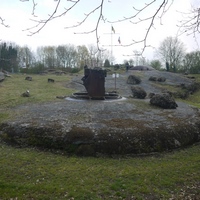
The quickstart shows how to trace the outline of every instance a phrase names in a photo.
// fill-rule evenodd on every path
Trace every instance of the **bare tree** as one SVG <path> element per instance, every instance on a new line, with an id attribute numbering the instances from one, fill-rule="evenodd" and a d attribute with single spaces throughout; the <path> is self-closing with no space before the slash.
<path id="1" fill-rule="evenodd" d="M 88 46 L 89 55 L 90 65 L 92 67 L 98 66 L 98 51 L 96 47 L 97 46 L 95 46 L 91 44 Z"/>
<path id="2" fill-rule="evenodd" d="M 51 68 L 55 68 L 56 64 L 56 47 L 54 46 L 45 46 L 47 47 L 43 47 L 37 52 L 42 52 L 44 64 L 45 67 Z"/>
<path id="3" fill-rule="evenodd" d="M 154 69 L 159 70 L 161 69 L 162 65 L 162 63 L 158 60 L 152 60 L 150 64 Z"/>
<path id="4" fill-rule="evenodd" d="M 70 45 L 65 45 L 66 51 L 65 59 L 66 61 L 66 67 L 77 67 L 77 53 L 76 49 L 74 45 L 68 44 Z"/>
<path id="5" fill-rule="evenodd" d="M 97 48 L 98 50 L 102 50 L 99 44 L 100 42 L 100 35 L 99 31 L 101 23 L 108 23 L 112 24 L 119 23 L 128 22 L 132 25 L 139 24 L 145 24 L 142 39 L 134 40 L 134 39 L 128 44 L 121 44 L 121 46 L 125 47 L 134 45 L 139 43 L 143 43 L 143 47 L 141 51 L 141 55 L 144 52 L 145 48 L 150 46 L 148 43 L 148 37 L 151 31 L 154 27 L 156 20 L 159 19 L 162 25 L 162 19 L 165 14 L 170 8 L 173 4 L 174 0 L 145 0 L 142 6 L 138 8 L 135 7 L 133 2 L 132 8 L 132 12 L 126 16 L 124 16 L 118 19 L 111 19 L 107 16 L 105 11 L 108 5 L 114 3 L 110 0 L 99 0 L 95 2 L 95 6 L 90 8 L 87 12 L 82 15 L 82 19 L 73 25 L 66 25 L 65 29 L 66 28 L 76 28 L 84 25 L 90 19 L 88 18 L 94 17 L 96 21 L 95 26 L 90 28 L 92 30 L 84 30 L 81 32 L 75 32 L 75 34 L 95 34 L 96 38 Z M 67 14 L 74 11 L 84 0 L 54 0 L 55 4 L 54 9 L 50 12 L 46 18 L 41 17 L 37 15 L 37 8 L 39 11 L 40 1 L 38 0 L 19 0 L 25 2 L 29 2 L 32 7 L 32 13 L 33 18 L 31 19 L 35 24 L 35 25 L 26 29 L 28 31 L 29 35 L 33 35 L 41 31 L 47 24 L 52 22 L 55 19 L 63 17 L 68 17 Z M 198 5 L 191 10 L 191 13 L 184 13 L 189 17 L 181 22 L 180 27 L 182 29 L 182 33 L 191 31 L 191 33 L 195 34 L 199 33 L 199 21 L 200 11 Z M 0 22 L 5 26 L 7 26 L 2 18 L 0 18 Z M 151 9 L 153 9 L 153 12 L 147 12 Z M 41 8 L 44 10 L 46 8 Z"/>
<path id="6" fill-rule="evenodd" d="M 132 42 L 128 44 L 120 45 L 125 47 L 133 45 L 139 43 L 143 43 L 143 48 L 140 54 L 142 54 L 146 47 L 150 45 L 147 44 L 147 39 L 151 30 L 154 26 L 155 19 L 160 19 L 160 24 L 163 16 L 168 10 L 173 3 L 174 0 L 161 0 L 157 3 L 159 1 L 153 0 L 146 0 L 141 8 L 136 8 L 134 5 L 132 8 L 132 14 L 127 16 L 123 16 L 123 18 L 113 20 L 108 18 L 108 17 L 104 11 L 106 6 L 112 2 L 109 0 L 99 0 L 97 4 L 86 13 L 84 15 L 82 19 L 74 25 L 65 28 L 75 28 L 81 26 L 88 21 L 91 16 L 97 15 L 96 21 L 96 25 L 89 30 L 74 34 L 87 34 L 94 33 L 96 36 L 97 49 L 102 50 L 99 45 L 100 38 L 99 31 L 99 27 L 101 23 L 109 23 L 111 24 L 125 22 L 130 22 L 130 24 L 147 23 L 147 25 L 144 29 L 145 34 L 143 39 L 139 40 L 132 40 Z M 26 31 L 29 31 L 29 35 L 33 35 L 39 32 L 49 23 L 53 20 L 57 18 L 64 17 L 73 10 L 80 4 L 81 0 L 67 0 L 63 5 L 63 0 L 53 0 L 56 2 L 55 9 L 49 14 L 47 18 L 41 19 L 35 19 L 36 14 L 35 13 L 39 4 L 37 0 L 32 0 L 32 13 L 33 19 L 31 20 L 35 22 L 35 25 L 33 27 L 27 28 Z M 153 14 L 148 12 L 149 7 L 154 9 Z M 23 2 L 30 0 L 21 0 Z"/>
<path id="7" fill-rule="evenodd" d="M 57 64 L 58 62 L 57 66 L 70 67 L 77 67 L 77 51 L 75 46 L 71 44 L 66 44 L 68 45 L 61 45 L 56 48 L 57 60 Z"/>
<path id="8" fill-rule="evenodd" d="M 185 53 L 185 48 L 183 43 L 176 37 L 167 37 L 160 45 L 157 51 L 157 55 L 166 63 L 169 63 L 170 68 L 174 70 L 172 71 L 176 71 L 176 69 L 181 63 L 184 57 Z"/>
<path id="9" fill-rule="evenodd" d="M 45 51 L 45 47 L 40 46 L 40 47 L 37 48 L 36 53 L 36 57 L 37 61 L 43 64 L 43 66 L 47 67 L 45 65 L 46 56 Z"/>
<path id="10" fill-rule="evenodd" d="M 25 47 L 18 47 L 18 54 L 17 56 L 20 68 L 21 67 L 25 67 L 27 68 L 32 65 L 35 61 L 34 53 L 31 50 L 28 46 L 23 46 Z"/>
<path id="11" fill-rule="evenodd" d="M 59 45 L 56 49 L 57 59 L 58 57 L 57 62 L 57 66 L 67 67 L 66 66 L 66 53 L 67 55 L 66 49 L 64 45 Z"/>
<path id="12" fill-rule="evenodd" d="M 84 45 L 80 46 L 78 46 L 77 49 L 77 66 L 81 68 L 82 68 L 86 65 L 89 65 L 89 53 L 87 47 Z"/>
<path id="13" fill-rule="evenodd" d="M 179 31 L 178 35 L 180 35 L 184 34 L 189 35 L 187 36 L 193 35 L 193 36 L 196 41 L 196 42 L 198 46 L 197 36 L 200 32 L 200 3 L 198 6 L 197 2 L 193 5 L 191 5 L 191 9 L 187 12 L 186 13 L 182 13 L 182 20 L 179 22 L 178 27 L 179 27 Z"/>

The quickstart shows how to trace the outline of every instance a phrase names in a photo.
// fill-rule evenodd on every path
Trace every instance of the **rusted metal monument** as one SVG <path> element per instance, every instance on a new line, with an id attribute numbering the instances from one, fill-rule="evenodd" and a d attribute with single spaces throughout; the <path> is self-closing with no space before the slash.
<path id="1" fill-rule="evenodd" d="M 122 98 L 116 91 L 108 92 L 105 91 L 105 77 L 107 76 L 107 72 L 101 68 L 97 67 L 93 68 L 88 68 L 86 65 L 84 68 L 84 75 L 82 79 L 81 79 L 83 82 L 83 84 L 87 92 L 81 92 L 73 93 L 71 98 L 82 99 L 100 100 L 113 99 L 118 99 Z"/>

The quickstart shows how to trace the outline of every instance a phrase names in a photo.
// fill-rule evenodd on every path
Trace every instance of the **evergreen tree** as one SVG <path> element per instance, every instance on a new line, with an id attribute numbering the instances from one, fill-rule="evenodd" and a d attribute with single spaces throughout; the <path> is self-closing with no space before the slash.
<path id="1" fill-rule="evenodd" d="M 104 67 L 107 68 L 111 67 L 110 66 L 110 63 L 108 59 L 106 59 L 104 63 Z"/>
<path id="2" fill-rule="evenodd" d="M 9 47 L 5 42 L 1 44 L 0 45 L 0 68 L 10 72 L 11 72 L 13 68 L 14 71 L 17 71 L 18 70 L 17 59 L 17 51 L 15 47 L 13 47 L 10 43 Z"/>

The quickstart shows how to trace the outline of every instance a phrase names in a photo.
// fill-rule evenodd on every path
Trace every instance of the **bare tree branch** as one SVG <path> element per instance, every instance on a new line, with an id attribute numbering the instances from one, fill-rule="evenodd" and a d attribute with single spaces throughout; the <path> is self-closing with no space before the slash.
<path id="1" fill-rule="evenodd" d="M 40 32 L 47 24 L 48 23 L 52 20 L 56 18 L 62 17 L 63 16 L 74 7 L 75 7 L 75 6 L 80 0 L 75 1 L 67 0 L 73 3 L 74 4 L 70 7 L 66 9 L 65 10 L 65 11 L 60 14 L 56 15 L 58 9 L 60 5 L 61 0 L 56 0 L 58 1 L 56 6 L 54 10 L 49 16 L 47 19 L 39 20 L 32 19 L 30 20 L 36 22 L 36 25 L 32 27 L 28 28 L 22 31 L 28 31 L 30 32 L 29 36 L 31 36 L 35 34 Z M 33 15 L 35 9 L 34 9 L 37 4 L 33 1 L 33 7 L 34 5 L 33 11 Z M 38 29 L 35 31 L 30 31 L 34 29 Z"/>
<path id="2" fill-rule="evenodd" d="M 146 47 L 150 47 L 147 44 L 147 39 L 150 31 L 154 26 L 154 22 L 157 16 L 161 20 L 164 14 L 166 13 L 170 6 L 168 8 L 167 5 L 169 4 L 169 0 L 163 0 L 152 16 L 149 16 L 145 18 L 139 19 L 140 20 L 137 19 L 141 13 L 143 13 L 151 6 L 157 1 L 153 0 L 149 3 L 145 3 L 143 7 L 139 9 L 134 7 L 133 8 L 134 11 L 136 11 L 136 14 L 127 17 L 127 16 L 123 17 L 123 19 L 115 20 L 117 21 L 112 21 L 106 20 L 103 14 L 103 9 L 104 1 L 106 0 L 101 0 L 100 4 L 93 9 L 89 12 L 88 12 L 82 20 L 76 24 L 65 28 L 75 28 L 79 27 L 85 23 L 88 19 L 90 17 L 96 12 L 99 10 L 99 12 L 95 27 L 91 30 L 79 33 L 74 32 L 76 33 L 74 34 L 86 34 L 93 33 L 95 32 L 98 49 L 100 50 L 99 44 L 99 40 L 100 38 L 98 32 L 99 25 L 101 20 L 105 22 L 112 23 L 117 23 L 126 21 L 130 21 L 130 23 L 134 24 L 141 23 L 149 20 L 149 24 L 145 32 L 144 38 L 141 40 L 135 41 L 134 39 L 132 43 L 125 45 L 120 45 L 126 47 L 134 45 L 134 44 L 143 43 L 143 48 L 141 53 L 143 53 Z M 57 18 L 62 17 L 76 6 L 80 1 L 81 0 L 69 0 L 67 1 L 72 3 L 71 7 L 65 8 L 65 12 L 57 13 L 60 5 L 61 0 L 55 0 L 57 1 L 57 5 L 55 6 L 55 10 L 51 13 L 47 19 L 39 20 L 32 19 L 32 21 L 36 22 L 36 25 L 25 30 L 23 31 L 29 31 L 31 36 L 41 31 L 46 25 L 48 23 L 54 19 Z M 33 2 L 33 10 L 32 15 L 34 15 L 35 8 L 37 4 L 32 0 Z M 174 0 L 171 0 L 171 4 L 172 4 Z"/>
<path id="3" fill-rule="evenodd" d="M 98 49 L 99 50 L 101 51 L 102 50 L 99 46 L 99 40 L 98 29 L 100 21 L 100 20 L 104 20 L 103 13 L 103 8 L 104 0 L 101 0 L 101 1 L 100 5 L 95 8 L 87 14 L 85 14 L 85 16 L 82 21 L 78 22 L 78 24 L 76 25 L 74 25 L 70 27 L 65 27 L 68 28 L 73 28 L 81 26 L 90 16 L 98 10 L 100 10 L 97 21 L 96 26 L 95 28 L 91 30 L 86 32 L 76 33 L 74 34 L 87 34 L 95 32 L 96 36 L 97 45 Z"/>
<path id="4" fill-rule="evenodd" d="M 34 0 L 32 0 L 33 4 L 32 14 L 34 17 L 38 17 L 35 15 L 35 9 L 36 11 L 37 2 L 36 4 Z"/>
<path id="5" fill-rule="evenodd" d="M 179 29 L 177 35 L 178 36 L 182 36 L 180 35 L 187 34 L 185 35 L 189 36 L 193 35 L 193 37 L 195 41 L 197 46 L 199 47 L 199 43 L 197 37 L 197 36 L 200 32 L 200 9 L 199 7 L 195 8 L 194 6 L 191 6 L 191 10 L 189 12 L 185 13 L 182 12 L 183 20 L 179 21 L 178 28 L 179 26 Z"/>
<path id="6" fill-rule="evenodd" d="M 95 32 L 98 49 L 99 51 L 100 49 L 99 44 L 99 40 L 100 38 L 98 32 L 99 25 L 101 20 L 105 21 L 109 23 L 117 23 L 126 21 L 130 21 L 130 23 L 134 24 L 141 23 L 146 21 L 150 21 L 143 39 L 137 41 L 133 40 L 133 42 L 129 44 L 124 45 L 120 45 L 126 47 L 134 45 L 134 44 L 143 43 L 143 48 L 141 52 L 142 53 L 143 53 L 146 47 L 150 47 L 147 44 L 147 39 L 150 31 L 154 26 L 154 22 L 157 16 L 161 20 L 164 14 L 166 13 L 170 6 L 167 8 L 168 3 L 169 5 L 169 0 L 163 0 L 152 16 L 149 16 L 143 19 L 141 19 L 137 20 L 137 18 L 140 14 L 145 12 L 146 9 L 153 5 L 156 1 L 157 0 L 153 0 L 149 3 L 145 3 L 143 7 L 139 9 L 133 7 L 133 10 L 136 11 L 136 14 L 131 16 L 125 17 L 121 19 L 114 21 L 110 21 L 105 19 L 103 13 L 103 9 L 104 1 L 106 0 L 101 0 L 100 4 L 85 15 L 85 16 L 81 21 L 74 25 L 64 28 L 75 28 L 79 27 L 85 23 L 88 19 L 92 15 L 99 10 L 99 12 L 95 27 L 91 30 L 79 33 L 75 32 L 75 34 L 86 34 L 93 33 Z M 40 20 L 30 19 L 36 23 L 36 25 L 25 30 L 23 31 L 29 31 L 29 35 L 31 36 L 35 34 L 40 32 L 49 22 L 56 18 L 62 17 L 76 6 L 80 1 L 81 0 L 67 0 L 67 1 L 72 3 L 72 5 L 64 10 L 64 12 L 58 13 L 57 14 L 61 1 L 62 0 L 55 0 L 57 1 L 57 5 L 56 5 L 54 10 L 49 16 L 47 19 Z M 32 0 L 33 2 L 33 8 L 32 15 L 35 16 L 35 9 L 37 4 Z M 174 0 L 171 0 L 171 4 L 172 4 Z M 24 1 L 28 1 L 26 0 L 21 0 Z"/>
<path id="7" fill-rule="evenodd" d="M 149 35 L 152 29 L 155 28 L 154 25 L 157 19 L 159 19 L 162 26 L 162 19 L 165 14 L 170 8 L 174 1 L 175 0 L 159 0 L 161 1 L 154 0 L 150 0 L 150 2 L 144 4 L 141 8 L 137 8 L 133 5 L 133 14 L 129 16 L 125 16 L 120 19 L 114 20 L 113 21 L 106 18 L 104 14 L 104 5 L 105 1 L 113 3 L 108 0 L 100 0 L 99 4 L 87 12 L 80 21 L 73 25 L 65 27 L 66 29 L 71 28 L 76 28 L 81 26 L 88 21 L 88 19 L 94 15 L 94 13 L 98 13 L 95 27 L 90 30 L 85 31 L 81 32 L 75 32 L 75 34 L 87 34 L 94 33 L 96 37 L 97 47 L 98 45 L 98 50 L 101 50 L 99 46 L 100 39 L 99 32 L 99 26 L 101 21 L 109 23 L 114 23 L 129 22 L 134 25 L 137 24 L 145 23 L 146 27 L 144 33 L 143 38 L 138 40 L 134 39 L 131 43 L 127 44 L 119 45 L 125 47 L 132 46 L 136 44 L 143 44 L 143 47 L 141 51 L 141 55 L 144 52 L 145 48 L 150 47 L 147 43 Z M 66 0 L 65 3 L 67 2 L 71 4 L 66 8 L 61 6 L 62 0 L 53 0 L 56 2 L 55 9 L 49 14 L 47 18 L 41 19 L 36 19 L 36 9 L 38 5 L 36 0 L 32 0 L 32 15 L 34 18 L 30 20 L 36 23 L 33 26 L 22 31 L 28 31 L 30 36 L 40 32 L 45 26 L 53 20 L 57 18 L 63 17 L 77 6 L 82 0 Z M 180 34 L 186 33 L 189 35 L 193 34 L 195 35 L 200 32 L 199 26 L 200 22 L 200 8 L 195 8 L 189 13 L 184 13 L 188 18 L 181 21 L 180 30 Z M 154 13 L 148 14 L 148 9 L 153 7 Z M 0 17 L 1 24 L 4 24 L 4 20 Z M 30 0 L 20 0 L 21 2 L 25 2 Z M 158 4 L 157 8 L 154 6 Z M 62 8 L 62 11 L 59 10 Z"/>
<path id="8" fill-rule="evenodd" d="M 0 19 L 0 24 L 7 28 L 10 26 L 6 24 L 3 22 L 5 21 L 1 16 Z"/>
<path id="9" fill-rule="evenodd" d="M 144 7 L 140 9 L 136 9 L 135 7 L 132 8 L 136 11 L 137 11 L 135 15 L 127 17 L 125 17 L 122 19 L 121 19 L 114 21 L 109 21 L 107 22 L 114 23 L 115 23 L 127 21 L 135 18 L 143 11 L 148 7 L 153 4 L 156 0 L 154 0 L 148 4 L 144 4 L 146 5 Z"/>
<path id="10" fill-rule="evenodd" d="M 35 34 L 40 32 L 46 25 L 48 23 L 56 18 L 62 17 L 63 16 L 75 7 L 80 1 L 80 0 L 75 1 L 71 0 L 67 0 L 73 4 L 68 8 L 65 8 L 65 11 L 59 14 L 57 14 L 57 11 L 60 5 L 61 0 L 55 0 L 58 1 L 54 11 L 49 16 L 47 19 L 40 20 L 30 19 L 35 22 L 36 22 L 36 25 L 27 29 L 23 30 L 25 31 L 29 31 L 29 36 L 31 36 Z M 82 20 L 75 25 L 69 27 L 65 27 L 66 29 L 69 28 L 75 28 L 80 26 L 87 21 L 88 18 L 97 11 L 100 10 L 99 13 L 95 28 L 89 31 L 84 32 L 80 33 L 74 33 L 77 34 L 87 34 L 95 32 L 97 44 L 98 50 L 100 50 L 99 43 L 98 27 L 99 27 L 100 20 L 104 20 L 103 13 L 103 6 L 104 0 L 101 0 L 101 1 L 100 5 L 95 8 L 85 15 L 85 16 Z M 34 13 L 36 5 L 38 5 L 33 1 L 33 10 L 32 15 L 36 15 Z M 36 31 L 31 31 L 34 29 L 36 29 Z"/>
<path id="11" fill-rule="evenodd" d="M 49 21 L 53 19 L 54 16 L 57 11 L 58 7 L 60 3 L 60 0 L 59 0 L 54 11 L 49 17 L 48 19 L 42 20 L 31 20 L 37 23 L 36 25 L 30 28 L 23 30 L 26 31 L 30 31 L 30 32 L 29 36 L 31 36 L 39 32 L 41 31 L 39 30 L 42 30 Z M 35 8 L 36 4 L 35 4 L 34 0 L 33 1 L 33 9 L 32 14 L 34 15 Z M 33 32 L 31 32 L 31 30 L 35 28 L 39 28 L 35 31 Z"/>
<path id="12" fill-rule="evenodd" d="M 135 7 L 132 8 L 136 11 L 137 11 L 135 15 L 128 17 L 123 17 L 125 18 L 120 20 L 114 21 L 110 21 L 110 23 L 114 23 L 126 21 L 131 19 L 131 20 L 135 19 L 138 20 L 134 22 L 132 21 L 129 22 L 133 24 L 138 24 L 147 21 L 149 21 L 149 24 L 146 31 L 143 39 L 141 40 L 136 40 L 138 41 L 133 40 L 133 42 L 129 44 L 125 45 L 121 45 L 125 47 L 126 47 L 134 45 L 134 44 L 143 43 L 143 47 L 141 51 L 141 56 L 146 48 L 147 47 L 152 47 L 151 45 L 147 45 L 147 39 L 149 34 L 151 30 L 154 26 L 154 22 L 157 16 L 158 17 L 160 18 L 160 21 L 164 15 L 169 9 L 173 3 L 174 0 L 172 0 L 168 8 L 167 6 L 169 3 L 169 1 L 167 0 L 163 0 L 162 2 L 156 10 L 154 14 L 151 16 L 141 19 L 140 17 L 139 20 L 136 19 L 141 13 L 155 2 L 155 0 L 154 0 L 152 1 L 144 6 L 144 7 L 140 9 L 136 9 Z M 160 12 L 160 16 L 158 16 L 159 14 Z"/>
<path id="13" fill-rule="evenodd" d="M 181 35 L 185 33 L 188 35 L 193 35 L 195 38 L 197 33 L 199 34 L 200 32 L 200 8 L 192 8 L 192 10 L 190 12 L 186 13 L 182 13 L 183 17 L 183 19 L 178 26 L 179 28 L 179 35 Z"/>

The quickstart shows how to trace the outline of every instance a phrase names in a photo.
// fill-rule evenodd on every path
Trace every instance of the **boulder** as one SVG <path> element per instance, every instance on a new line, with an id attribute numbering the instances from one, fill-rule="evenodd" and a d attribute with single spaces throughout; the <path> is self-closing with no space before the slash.
<path id="1" fill-rule="evenodd" d="M 152 77 L 149 77 L 149 81 L 157 81 L 157 77 L 154 76 L 150 76 Z"/>
<path id="2" fill-rule="evenodd" d="M 21 94 L 22 97 L 30 97 L 30 93 L 28 89 L 27 91 Z"/>
<path id="3" fill-rule="evenodd" d="M 54 79 L 48 78 L 48 83 L 54 83 L 56 81 Z"/>
<path id="4" fill-rule="evenodd" d="M 200 90 L 200 83 L 196 82 L 192 82 L 194 83 L 188 85 L 182 84 L 181 83 L 181 88 L 186 90 L 191 94 L 192 94 L 197 91 Z"/>
<path id="5" fill-rule="evenodd" d="M 178 106 L 174 99 L 171 95 L 167 93 L 162 93 L 164 94 L 157 94 L 153 95 L 151 99 L 150 100 L 150 104 L 166 109 L 176 109 Z"/>
<path id="6" fill-rule="evenodd" d="M 32 77 L 31 76 L 27 76 L 25 79 L 25 80 L 32 81 Z"/>
<path id="7" fill-rule="evenodd" d="M 131 89 L 133 97 L 133 98 L 144 99 L 145 98 L 147 94 L 145 90 L 142 88 L 138 86 L 132 86 Z"/>
<path id="8" fill-rule="evenodd" d="M 190 95 L 200 90 L 200 83 L 194 82 L 188 85 L 183 83 L 181 83 L 181 84 L 176 87 L 178 87 L 181 89 L 173 93 L 174 97 L 184 99 L 188 98 Z"/>
<path id="9" fill-rule="evenodd" d="M 155 94 L 156 93 L 149 93 L 148 97 L 151 99 Z"/>
<path id="10" fill-rule="evenodd" d="M 158 77 L 157 80 L 159 82 L 165 82 L 166 80 L 166 78 L 164 77 Z"/>
<path id="11" fill-rule="evenodd" d="M 164 82 L 166 81 L 166 78 L 164 77 L 159 77 L 151 76 L 150 78 L 149 76 L 149 81 L 153 81 Z"/>
<path id="12" fill-rule="evenodd" d="M 136 84 L 140 84 L 141 82 L 141 81 L 140 77 L 134 76 L 136 75 L 129 75 L 128 79 L 127 80 L 127 84 L 131 84 L 135 85 Z"/>

